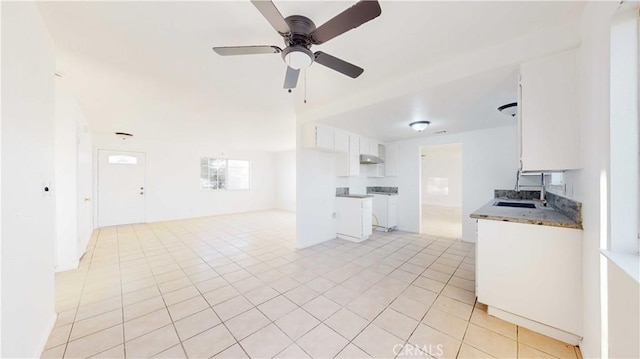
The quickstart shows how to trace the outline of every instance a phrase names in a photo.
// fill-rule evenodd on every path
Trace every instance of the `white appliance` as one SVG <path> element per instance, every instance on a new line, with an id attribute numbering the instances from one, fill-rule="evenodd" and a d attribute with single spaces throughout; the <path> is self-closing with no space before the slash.
<path id="1" fill-rule="evenodd" d="M 368 239 L 372 232 L 372 196 L 350 195 L 348 196 L 340 196 L 336 197 L 337 231 L 338 238 L 358 242 Z"/>
<path id="2" fill-rule="evenodd" d="M 398 194 L 382 193 L 372 193 L 373 199 L 373 224 L 376 230 L 388 232 L 397 226 L 398 212 Z"/>

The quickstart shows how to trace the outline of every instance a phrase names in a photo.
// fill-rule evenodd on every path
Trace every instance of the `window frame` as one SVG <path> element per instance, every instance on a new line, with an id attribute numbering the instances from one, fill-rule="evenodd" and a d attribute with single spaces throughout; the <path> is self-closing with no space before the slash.
<path id="1" fill-rule="evenodd" d="M 200 158 L 200 191 L 250 191 L 252 188 L 252 165 L 251 160 L 229 158 L 225 157 L 210 157 L 204 156 Z M 229 188 L 229 161 L 247 162 L 248 166 L 248 175 L 247 188 Z M 211 178 L 211 161 L 222 161 L 224 165 L 219 168 L 223 168 L 224 178 L 223 187 L 219 186 L 221 182 L 218 178 L 216 187 L 203 187 L 203 182 L 203 163 L 206 159 L 209 170 L 208 177 L 209 183 L 212 183 Z M 216 175 L 220 175 L 219 171 Z"/>

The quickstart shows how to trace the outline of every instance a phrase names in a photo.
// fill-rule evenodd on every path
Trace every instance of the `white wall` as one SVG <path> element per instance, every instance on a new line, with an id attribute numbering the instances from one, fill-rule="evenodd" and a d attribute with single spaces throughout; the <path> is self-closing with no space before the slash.
<path id="1" fill-rule="evenodd" d="M 150 140 L 141 138 L 141 134 L 134 133 L 133 137 L 124 141 L 113 134 L 94 134 L 94 156 L 101 149 L 138 151 L 146 153 L 146 221 L 151 222 L 270 209 L 274 208 L 275 193 L 275 155 L 270 152 L 233 150 L 230 144 L 195 141 L 171 142 Z M 251 161 L 251 190 L 235 190 L 207 191 L 200 189 L 200 157 L 216 157 L 217 156 Z"/>
<path id="2" fill-rule="evenodd" d="M 56 192 L 56 271 L 68 270 L 76 268 L 89 240 L 93 223 L 91 206 L 85 209 L 82 202 L 87 193 L 86 187 L 92 187 L 92 177 L 86 175 L 87 169 L 91 172 L 91 143 L 84 145 L 83 141 L 90 141 L 86 119 L 75 97 L 65 84 L 63 79 L 56 78 L 55 113 L 55 170 Z M 81 160 L 90 162 L 81 166 Z"/>
<path id="3" fill-rule="evenodd" d="M 451 144 L 449 145 L 426 146 L 422 148 L 421 166 L 422 190 L 421 204 L 425 205 L 451 207 L 462 207 L 462 148 L 461 144 Z M 429 184 L 439 186 L 434 190 L 429 191 Z M 432 181 L 447 181 L 443 183 L 436 183 Z"/>
<path id="4" fill-rule="evenodd" d="M 335 154 L 303 148 L 301 140 L 301 126 L 298 124 L 298 131 L 296 158 L 296 179 L 297 183 L 296 226 L 297 233 L 296 238 L 298 248 L 304 248 L 332 239 L 336 237 L 335 205 L 336 180 L 334 160 Z"/>
<path id="5" fill-rule="evenodd" d="M 52 42 L 35 3 L 31 2 L 2 2 L 2 39 L 2 152 L 2 230 L 1 327 L 2 357 L 39 357 L 55 320 L 54 301 L 55 222 L 55 201 L 54 192 L 44 193 L 44 185 L 54 187 L 54 84 L 55 58 Z"/>
<path id="6" fill-rule="evenodd" d="M 275 208 L 283 210 L 295 212 L 296 208 L 296 151 L 292 150 L 275 153 Z"/>
<path id="7" fill-rule="evenodd" d="M 608 327 L 609 351 L 609 358 L 617 358 L 621 359 L 632 358 L 640 358 L 640 346 L 639 342 L 640 334 L 640 284 L 637 280 L 632 278 L 613 262 L 609 262 L 607 270 L 608 276 L 608 313 L 609 323 Z"/>

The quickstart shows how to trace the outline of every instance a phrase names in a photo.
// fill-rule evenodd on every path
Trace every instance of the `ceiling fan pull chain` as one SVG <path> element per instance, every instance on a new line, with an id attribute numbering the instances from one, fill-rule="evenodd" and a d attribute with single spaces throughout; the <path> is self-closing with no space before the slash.
<path id="1" fill-rule="evenodd" d="M 304 102 L 306 105 L 307 101 L 307 78 L 306 73 L 307 69 L 304 69 Z"/>

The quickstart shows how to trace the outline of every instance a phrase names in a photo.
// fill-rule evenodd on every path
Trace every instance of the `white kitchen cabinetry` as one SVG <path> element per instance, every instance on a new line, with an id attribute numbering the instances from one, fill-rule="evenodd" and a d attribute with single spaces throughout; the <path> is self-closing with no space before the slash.
<path id="1" fill-rule="evenodd" d="M 385 176 L 387 177 L 398 176 L 398 144 L 385 144 Z"/>
<path id="2" fill-rule="evenodd" d="M 335 161 L 336 167 L 336 175 L 341 177 L 354 176 L 358 176 L 360 173 L 360 161 L 359 157 L 360 153 L 359 149 L 360 147 L 360 140 L 359 136 L 352 134 L 348 134 L 347 141 L 348 139 L 348 151 L 345 153 L 338 153 Z"/>
<path id="3" fill-rule="evenodd" d="M 380 148 L 381 142 L 374 139 L 370 139 L 369 142 L 369 154 L 372 155 L 380 157 L 381 156 L 380 152 Z"/>
<path id="4" fill-rule="evenodd" d="M 329 126 L 318 123 L 310 123 L 303 126 L 303 147 L 329 151 L 334 151 L 335 129 Z"/>
<path id="5" fill-rule="evenodd" d="M 349 133 L 343 130 L 338 129 L 334 129 L 334 149 L 336 152 L 347 153 L 349 152 L 349 145 L 350 137 Z"/>
<path id="6" fill-rule="evenodd" d="M 371 139 L 370 144 L 371 154 L 380 158 L 383 160 L 383 163 L 377 164 L 366 165 L 367 169 L 367 173 L 368 177 L 379 177 L 377 178 L 385 177 L 386 159 L 386 150 L 385 145 L 381 144 L 381 143 Z"/>
<path id="7" fill-rule="evenodd" d="M 580 168 L 580 144 L 578 102 L 577 50 L 575 49 L 521 64 L 520 71 L 518 111 L 518 120 L 520 139 L 520 154 L 522 171 L 558 171 Z"/>
<path id="8" fill-rule="evenodd" d="M 576 229 L 487 220 L 478 220 L 477 243 L 477 289 L 478 301 L 487 305 L 489 314 L 569 343 L 576 345 L 581 335 L 582 301 L 582 277 L 581 273 L 582 249 L 582 231 Z"/>
<path id="9" fill-rule="evenodd" d="M 361 198 L 347 197 L 336 197 L 337 229 L 337 234 L 338 238 L 359 242 L 366 240 L 372 233 L 372 197 Z"/>
<path id="10" fill-rule="evenodd" d="M 398 195 L 380 194 L 373 194 L 373 219 L 374 223 L 377 227 L 376 230 L 385 231 L 389 231 L 397 226 L 398 208 Z"/>

